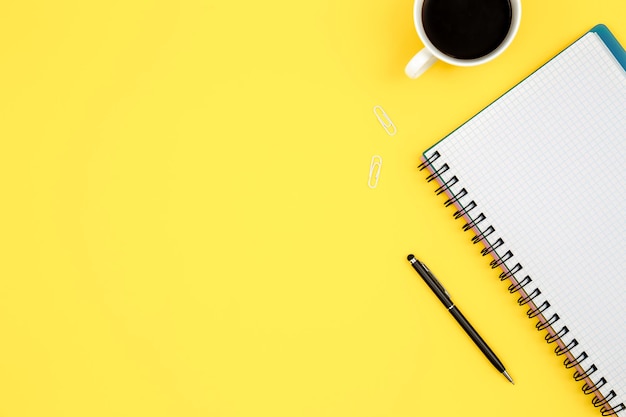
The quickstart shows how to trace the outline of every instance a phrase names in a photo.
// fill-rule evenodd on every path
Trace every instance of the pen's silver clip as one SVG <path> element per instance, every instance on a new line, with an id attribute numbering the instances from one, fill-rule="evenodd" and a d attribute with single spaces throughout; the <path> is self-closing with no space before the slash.
<path id="1" fill-rule="evenodd" d="M 445 288 L 437 279 L 434 275 L 428 268 L 425 264 L 418 260 L 418 261 L 421 266 L 428 274 L 433 283 L 450 299 L 450 295 Z"/>

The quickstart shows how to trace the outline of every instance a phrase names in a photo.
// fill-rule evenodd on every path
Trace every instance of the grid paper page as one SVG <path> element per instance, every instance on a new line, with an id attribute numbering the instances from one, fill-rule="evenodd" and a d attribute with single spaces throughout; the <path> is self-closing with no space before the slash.
<path id="1" fill-rule="evenodd" d="M 571 353 L 576 356 L 585 351 L 590 357 L 580 363 L 585 370 L 593 363 L 598 369 L 591 378 L 595 383 L 603 375 L 607 382 L 600 391 L 605 396 L 613 389 L 619 397 L 609 403 L 614 406 L 626 401 L 626 275 L 626 73 L 597 34 L 590 32 L 424 154 L 427 159 L 439 152 L 441 156 L 433 165 L 449 164 L 450 168 L 439 180 L 444 183 L 454 175 L 460 181 L 449 189 L 452 195 L 464 187 L 469 192 L 460 205 L 475 201 L 478 206 L 468 214 L 473 219 L 483 212 L 487 219 L 478 226 L 483 230 L 492 224 L 496 231 L 487 241 L 492 245 L 500 236 L 506 244 L 496 250 L 499 257 L 509 250 L 515 255 L 506 265 L 510 268 L 519 262 L 524 268 L 515 276 L 519 281 L 528 274 L 542 294 L 534 300 L 536 306 L 547 300 L 551 305 L 543 314 L 547 319 L 557 312 L 560 319 L 553 327 L 556 332 L 566 325 L 570 332 L 561 338 L 566 344 L 574 338 L 580 343 Z"/>

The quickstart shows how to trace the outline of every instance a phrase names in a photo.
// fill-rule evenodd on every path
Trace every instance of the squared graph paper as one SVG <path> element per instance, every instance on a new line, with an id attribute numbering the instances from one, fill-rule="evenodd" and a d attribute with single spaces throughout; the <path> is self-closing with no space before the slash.
<path id="1" fill-rule="evenodd" d="M 600 36 L 592 30 L 481 112 L 424 153 L 424 159 L 432 162 L 431 171 L 440 173 L 437 181 L 450 184 L 448 193 L 456 196 L 464 188 L 468 193 L 456 203 L 463 208 L 473 201 L 477 206 L 466 214 L 470 221 L 486 216 L 474 229 L 478 234 L 492 225 L 495 230 L 484 242 L 488 248 L 500 238 L 505 242 L 495 250 L 495 259 L 507 259 L 503 268 L 510 271 L 518 264 L 523 268 L 515 273 L 514 282 L 522 281 L 528 276 L 532 281 L 523 288 L 523 295 L 536 295 L 530 304 L 531 308 L 540 308 L 542 321 L 559 316 L 548 331 L 559 336 L 558 345 L 571 348 L 566 357 L 579 360 L 578 373 L 596 369 L 585 382 L 600 400 L 606 399 L 601 410 L 626 414 L 620 405 L 626 401 L 626 71 Z M 445 163 L 450 167 L 445 173 L 441 168 Z"/>

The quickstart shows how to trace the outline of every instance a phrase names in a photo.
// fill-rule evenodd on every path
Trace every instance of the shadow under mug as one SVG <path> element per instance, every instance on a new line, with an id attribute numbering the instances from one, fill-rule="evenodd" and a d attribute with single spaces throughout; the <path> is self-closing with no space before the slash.
<path id="1" fill-rule="evenodd" d="M 521 0 L 509 0 L 511 8 L 511 21 L 506 34 L 504 38 L 497 47 L 484 55 L 476 58 L 467 59 L 454 57 L 447 54 L 438 49 L 429 38 L 424 28 L 423 13 L 423 9 L 424 3 L 428 1 L 433 2 L 439 0 L 416 0 L 414 4 L 414 8 L 413 12 L 414 22 L 418 35 L 424 44 L 424 48 L 417 53 L 409 62 L 405 68 L 405 72 L 408 77 L 414 79 L 420 76 L 438 60 L 457 66 L 473 66 L 482 64 L 490 61 L 502 53 L 510 44 L 514 38 L 519 28 L 521 17 Z"/>

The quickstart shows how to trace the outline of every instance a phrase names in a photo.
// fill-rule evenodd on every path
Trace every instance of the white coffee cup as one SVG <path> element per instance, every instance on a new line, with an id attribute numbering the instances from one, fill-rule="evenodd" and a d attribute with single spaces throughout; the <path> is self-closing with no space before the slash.
<path id="1" fill-rule="evenodd" d="M 511 20 L 507 34 L 499 45 L 488 53 L 480 57 L 469 59 L 456 58 L 443 52 L 434 45 L 429 38 L 424 27 L 423 15 L 422 11 L 425 1 L 437 1 L 435 0 L 415 0 L 413 14 L 414 22 L 418 35 L 424 44 L 424 48 L 417 53 L 409 62 L 405 68 L 405 72 L 408 77 L 413 79 L 420 76 L 438 60 L 457 66 L 473 66 L 482 64 L 491 61 L 503 52 L 510 44 L 514 38 L 519 28 L 521 17 L 521 0 L 510 0 L 511 12 Z"/>

